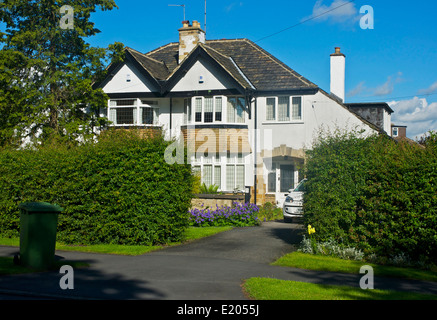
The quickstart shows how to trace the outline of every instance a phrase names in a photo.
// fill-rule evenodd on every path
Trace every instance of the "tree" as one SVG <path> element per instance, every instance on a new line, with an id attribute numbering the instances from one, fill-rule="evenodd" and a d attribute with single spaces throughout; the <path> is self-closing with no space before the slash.
<path id="1" fill-rule="evenodd" d="M 121 45 L 112 45 L 109 49 L 92 47 L 84 40 L 100 32 L 90 20 L 90 15 L 99 7 L 103 12 L 117 7 L 114 0 L 3 0 L 0 4 L 0 20 L 6 27 L 4 32 L 0 31 L 0 39 L 2 46 L 0 53 L 0 67 L 2 71 L 0 78 L 0 110 L 2 114 L 0 133 L 0 144 L 21 141 L 23 137 L 37 138 L 43 142 L 55 137 L 74 142 L 79 138 L 86 139 L 92 137 L 94 128 L 105 124 L 105 119 L 99 116 L 99 110 L 106 106 L 107 97 L 101 89 L 93 88 L 93 84 L 101 79 L 109 59 L 117 55 L 116 53 L 108 54 L 112 50 L 120 50 Z"/>

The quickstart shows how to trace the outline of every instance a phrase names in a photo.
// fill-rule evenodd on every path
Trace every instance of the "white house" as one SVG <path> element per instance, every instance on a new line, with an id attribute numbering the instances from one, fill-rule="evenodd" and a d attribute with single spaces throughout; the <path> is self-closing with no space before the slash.
<path id="1" fill-rule="evenodd" d="M 343 102 L 345 95 L 345 56 L 338 47 L 331 56 L 331 93 L 326 92 L 263 49 L 248 39 L 218 40 L 206 40 L 205 33 L 197 21 L 184 21 L 179 33 L 179 42 L 170 43 L 147 53 L 142 53 L 127 47 L 125 61 L 108 67 L 108 76 L 100 85 L 110 98 L 105 112 L 114 127 L 132 127 L 162 129 L 167 139 L 183 139 L 193 147 L 194 155 L 190 158 L 194 169 L 200 171 L 203 183 L 218 185 L 220 191 L 250 190 L 252 201 L 258 203 L 269 201 L 281 204 L 287 191 L 301 180 L 300 172 L 304 159 L 304 150 L 310 146 L 320 128 L 361 128 L 368 134 L 390 130 L 390 115 L 392 111 L 388 106 L 381 107 L 382 124 L 362 115 L 367 105 L 348 105 Z"/>

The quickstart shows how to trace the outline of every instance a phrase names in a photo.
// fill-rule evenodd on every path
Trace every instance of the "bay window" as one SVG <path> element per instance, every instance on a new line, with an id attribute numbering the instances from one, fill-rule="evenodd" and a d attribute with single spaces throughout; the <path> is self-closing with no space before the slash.
<path id="1" fill-rule="evenodd" d="M 233 97 L 216 96 L 212 97 L 195 97 L 191 99 L 184 99 L 184 123 L 187 124 L 191 123 L 193 118 L 195 123 L 207 124 L 208 123 L 220 123 L 224 122 L 229 123 L 245 123 L 245 99 L 241 97 Z M 190 106 L 193 102 L 193 108 Z"/>

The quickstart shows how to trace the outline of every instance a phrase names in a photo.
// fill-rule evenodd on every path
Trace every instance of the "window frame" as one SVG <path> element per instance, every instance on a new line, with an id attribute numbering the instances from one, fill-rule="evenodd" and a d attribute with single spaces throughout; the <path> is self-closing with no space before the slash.
<path id="1" fill-rule="evenodd" d="M 280 96 L 271 96 L 265 97 L 265 118 L 263 123 L 269 124 L 270 123 L 280 124 L 285 123 L 304 123 L 304 110 L 303 105 L 304 101 L 303 96 L 298 95 L 296 96 L 278 95 Z M 300 114 L 300 118 L 294 118 L 295 110 L 294 103 L 295 99 L 300 99 L 299 109 L 297 113 Z M 286 107 L 286 111 L 284 116 L 284 112 L 280 110 L 280 100 L 285 98 L 288 103 Z M 274 101 L 273 110 L 271 110 L 271 102 Z M 280 114 L 286 120 L 279 120 Z"/>
<path id="2" fill-rule="evenodd" d="M 148 100 L 136 98 L 135 99 L 129 98 L 124 98 L 120 99 L 108 99 L 108 120 L 112 122 L 109 126 L 118 127 L 125 127 L 129 126 L 134 127 L 134 126 L 141 127 L 159 127 L 159 101 L 155 100 Z M 132 116 L 133 120 L 132 123 L 117 124 L 117 109 L 133 109 Z M 152 124 L 143 123 L 144 119 L 143 109 L 151 109 L 153 117 Z M 135 102 L 131 105 L 117 105 L 117 102 L 122 101 L 131 101 Z M 112 110 L 116 110 L 114 114 L 112 114 Z M 115 103 L 115 105 L 112 104 Z"/>
<path id="3" fill-rule="evenodd" d="M 213 96 L 195 96 L 191 98 L 191 115 L 189 115 L 190 109 L 187 105 L 186 100 L 190 100 L 190 99 L 184 99 L 184 124 L 239 124 L 243 125 L 247 124 L 247 110 L 246 101 L 243 96 L 230 96 L 217 95 Z M 232 107 L 232 117 L 233 121 L 229 121 L 230 111 L 229 110 L 229 106 L 231 99 L 235 99 L 236 105 Z M 211 99 L 212 105 L 212 113 L 210 109 L 206 112 L 206 103 L 207 99 Z M 208 105 L 209 108 L 211 105 Z"/>

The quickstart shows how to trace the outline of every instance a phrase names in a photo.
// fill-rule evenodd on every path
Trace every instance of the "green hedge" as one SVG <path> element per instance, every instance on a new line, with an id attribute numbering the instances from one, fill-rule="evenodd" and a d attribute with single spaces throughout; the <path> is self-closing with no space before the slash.
<path id="1" fill-rule="evenodd" d="M 332 238 L 341 243 L 362 249 L 365 253 L 388 257 L 403 254 L 413 259 L 437 261 L 437 148 L 433 147 L 424 148 L 416 144 L 398 143 L 386 136 L 375 136 L 361 139 L 358 133 L 338 134 L 324 136 L 317 141 L 312 150 L 307 152 L 306 173 L 308 180 L 304 206 L 306 223 L 316 227 L 315 238 L 320 241 Z"/>
<path id="2" fill-rule="evenodd" d="M 59 204 L 66 210 L 59 218 L 58 231 L 58 240 L 67 243 L 95 244 L 100 243 L 135 244 L 155 244 L 181 240 L 183 232 L 188 225 L 188 211 L 190 206 L 193 181 L 190 165 L 167 164 L 164 159 L 164 151 L 169 144 L 160 137 L 143 139 L 135 132 L 118 130 L 108 132 L 100 137 L 99 143 L 67 148 L 55 145 L 43 147 L 36 151 L 26 150 L 3 150 L 0 154 L 0 231 L 3 236 L 17 236 L 19 232 L 19 214 L 17 207 L 19 203 L 27 201 L 42 201 Z"/>

